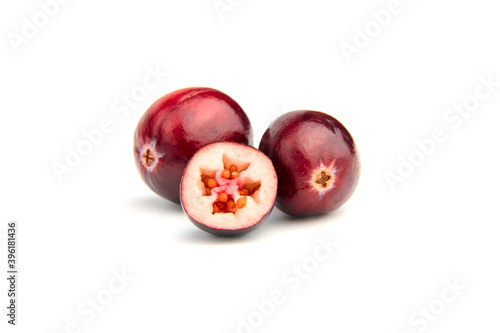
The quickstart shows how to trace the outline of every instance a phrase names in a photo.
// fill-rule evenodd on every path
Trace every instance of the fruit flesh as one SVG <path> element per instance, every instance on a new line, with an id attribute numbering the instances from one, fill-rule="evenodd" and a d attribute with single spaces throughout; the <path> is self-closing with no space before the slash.
<path id="1" fill-rule="evenodd" d="M 214 198 L 213 205 L 213 210 L 212 214 L 221 213 L 235 213 L 237 210 L 245 207 L 247 201 L 246 196 L 251 195 L 256 201 L 258 198 L 257 193 L 261 186 L 260 182 L 256 182 L 248 183 L 245 173 L 246 168 L 239 171 L 236 165 L 232 164 L 232 165 L 216 172 L 212 179 L 208 172 L 202 172 L 200 177 L 205 187 L 201 191 L 203 196 L 210 196 Z"/>
<path id="2" fill-rule="evenodd" d="M 359 157 L 355 143 L 348 131 L 339 121 L 329 115 L 315 111 L 294 111 L 281 116 L 272 123 L 262 138 L 259 149 L 263 151 L 272 161 L 278 175 L 278 188 L 277 207 L 285 213 L 296 216 L 304 216 L 324 213 L 332 211 L 340 207 L 351 197 L 358 183 L 360 174 L 360 164 Z"/>
<path id="3" fill-rule="evenodd" d="M 241 108 L 235 101 L 225 94 L 212 88 L 195 87 L 177 90 L 166 95 L 159 99 L 147 110 L 138 123 L 134 138 L 134 154 L 136 165 L 143 180 L 154 192 L 171 201 L 179 203 L 179 186 L 183 171 L 188 161 L 197 150 L 209 143 L 220 141 L 229 141 L 247 144 L 252 141 L 252 133 L 249 119 Z"/>
<path id="4" fill-rule="evenodd" d="M 236 143 L 220 142 L 205 146 L 195 154 L 186 167 L 181 184 L 181 202 L 184 210 L 191 221 L 201 229 L 217 235 L 226 236 L 234 236 L 243 234 L 255 229 L 271 212 L 276 199 L 277 177 L 272 164 L 268 157 L 253 147 Z M 238 172 L 238 176 L 233 178 L 234 172 Z M 229 176 L 225 170 L 230 171 Z"/>

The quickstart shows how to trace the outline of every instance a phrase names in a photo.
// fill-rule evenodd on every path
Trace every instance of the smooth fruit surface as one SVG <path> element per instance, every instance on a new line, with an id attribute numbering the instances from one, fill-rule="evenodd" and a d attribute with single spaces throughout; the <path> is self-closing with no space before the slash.
<path id="1" fill-rule="evenodd" d="M 275 203 L 278 183 L 277 176 L 271 161 L 265 154 L 250 146 L 231 142 L 220 142 L 208 145 L 200 149 L 192 158 L 186 167 L 181 183 L 181 204 L 186 214 L 195 225 L 203 230 L 219 236 L 235 236 L 244 234 L 257 228 L 270 215 Z"/>
<path id="2" fill-rule="evenodd" d="M 196 151 L 207 144 L 220 141 L 228 141 L 249 144 L 252 140 L 252 132 L 249 119 L 240 106 L 229 96 L 215 89 L 199 87 L 181 89 L 170 93 L 162 97 L 152 104 L 142 117 L 137 125 L 134 138 L 134 156 L 137 168 L 144 182 L 157 194 L 173 202 L 179 203 L 179 189 L 181 177 L 186 164 Z"/>
<path id="3" fill-rule="evenodd" d="M 259 148 L 263 152 L 271 159 L 278 175 L 278 186 L 277 207 L 285 213 L 296 216 L 304 216 L 324 213 L 332 211 L 343 205 L 353 194 L 358 183 L 360 175 L 360 161 L 356 145 L 351 135 L 341 123 L 330 115 L 316 111 L 292 111 L 281 116 L 274 120 L 263 136 Z"/>

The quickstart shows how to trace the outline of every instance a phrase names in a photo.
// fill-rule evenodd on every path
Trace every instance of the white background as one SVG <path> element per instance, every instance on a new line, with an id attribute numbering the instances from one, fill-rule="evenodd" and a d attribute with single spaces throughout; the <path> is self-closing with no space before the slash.
<path id="1" fill-rule="evenodd" d="M 1 234 L 9 220 L 19 221 L 19 291 L 18 326 L 14 329 L 6 324 L 7 285 L 4 277 L 0 283 L 1 331 L 56 333 L 65 332 L 236 332 L 242 321 L 254 323 L 241 332 L 499 332 L 500 300 L 498 188 L 500 184 L 498 158 L 500 86 L 459 124 L 444 120 L 447 110 L 473 96 L 482 76 L 500 82 L 499 6 L 492 0 L 457 1 L 401 0 L 399 12 L 347 61 L 341 49 L 342 42 L 353 44 L 358 30 L 372 25 L 371 12 L 386 9 L 390 1 L 306 1 L 222 0 L 232 8 L 220 17 L 211 0 L 181 1 L 68 1 L 40 30 L 15 48 L 10 39 L 42 9 L 36 0 L 5 1 L 0 5 L 1 49 L 0 75 L 1 209 Z M 281 113 L 299 108 L 326 111 L 344 123 L 356 140 L 362 159 L 362 178 L 353 198 L 334 214 L 295 221 L 276 210 L 260 229 L 239 239 L 220 239 L 205 233 L 188 222 L 179 207 L 156 196 L 141 182 L 132 159 L 132 136 L 137 121 L 150 104 L 165 93 L 186 86 L 210 86 L 231 95 L 249 115 L 257 141 L 270 122 Z M 104 118 L 113 121 L 113 130 L 60 181 L 53 169 L 54 162 L 65 163 L 68 147 L 75 149 L 85 138 L 83 132 L 97 128 Z M 392 191 L 385 177 L 389 171 L 397 175 L 400 158 L 419 157 L 416 141 L 429 139 L 437 127 L 447 135 Z M 149 67 L 170 73 L 125 115 L 113 112 L 116 101 L 141 85 Z M 77 313 L 94 296 L 104 300 L 114 272 L 125 270 L 133 279 L 91 318 Z M 314 268 L 314 252 L 319 239 L 339 241 L 340 247 Z M 273 290 L 282 290 L 284 301 L 264 318 L 254 303 L 269 299 Z M 441 309 L 447 279 L 467 287 Z M 310 272 L 297 289 L 289 280 L 292 267 L 305 263 Z M 411 323 L 419 309 L 430 307 L 438 314 L 420 324 Z M 1 269 L 6 272 L 5 235 L 1 235 Z"/>

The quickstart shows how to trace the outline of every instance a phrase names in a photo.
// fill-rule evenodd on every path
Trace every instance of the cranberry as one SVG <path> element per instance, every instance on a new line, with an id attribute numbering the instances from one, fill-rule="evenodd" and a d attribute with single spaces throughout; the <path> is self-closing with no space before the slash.
<path id="1" fill-rule="evenodd" d="M 139 173 L 146 184 L 159 195 L 173 202 L 179 203 L 179 189 L 182 173 L 188 161 L 198 149 L 210 143 L 220 141 L 229 141 L 247 144 L 252 141 L 252 132 L 249 119 L 240 106 L 231 98 L 225 94 L 212 88 L 195 87 L 181 89 L 170 93 L 162 97 L 152 104 L 139 121 L 134 135 L 134 156 Z"/>
<path id="2" fill-rule="evenodd" d="M 200 149 L 191 159 L 187 165 L 181 183 L 181 203 L 185 212 L 193 223 L 201 229 L 219 236 L 235 236 L 249 232 L 257 228 L 270 214 L 275 204 L 278 182 L 276 173 L 270 159 L 260 151 L 247 145 L 229 142 L 220 142 L 208 145 Z"/>
<path id="3" fill-rule="evenodd" d="M 259 147 L 272 161 L 278 176 L 278 184 L 277 207 L 285 213 L 296 216 L 304 216 L 330 212 L 342 206 L 353 194 L 358 183 L 360 175 L 360 160 L 354 140 L 348 131 L 338 120 L 327 114 L 316 111 L 294 111 L 282 115 L 273 122 L 264 134 Z"/>

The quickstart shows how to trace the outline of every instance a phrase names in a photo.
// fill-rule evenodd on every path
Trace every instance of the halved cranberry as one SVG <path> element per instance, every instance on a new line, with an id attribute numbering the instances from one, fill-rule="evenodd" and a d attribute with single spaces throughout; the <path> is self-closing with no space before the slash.
<path id="1" fill-rule="evenodd" d="M 276 199 L 277 185 L 277 176 L 271 161 L 266 155 L 254 148 L 247 145 L 228 142 L 220 142 L 208 145 L 200 149 L 191 159 L 186 167 L 181 183 L 181 203 L 185 212 L 193 223 L 201 229 L 219 236 L 234 236 L 243 234 L 255 229 L 268 217 L 272 210 Z"/>

